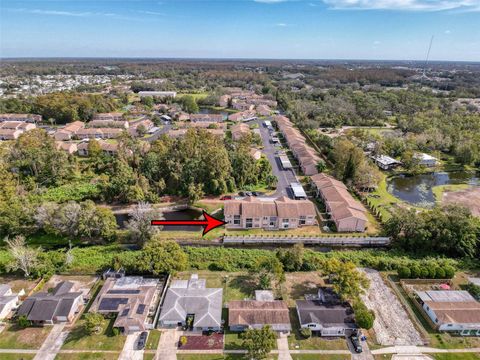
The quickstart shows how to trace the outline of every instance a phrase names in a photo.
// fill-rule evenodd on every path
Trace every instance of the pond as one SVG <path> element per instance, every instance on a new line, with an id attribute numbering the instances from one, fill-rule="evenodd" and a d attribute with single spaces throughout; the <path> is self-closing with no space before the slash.
<path id="1" fill-rule="evenodd" d="M 231 113 L 228 112 L 224 110 L 219 110 L 207 107 L 200 107 L 198 113 L 203 114 L 219 114 L 223 115 L 224 119 L 227 119 L 228 117 Z"/>
<path id="2" fill-rule="evenodd" d="M 178 210 L 168 211 L 162 213 L 162 218 L 166 220 L 194 220 L 202 218 L 202 212 L 194 209 L 186 209 L 182 210 Z M 162 228 L 162 231 L 197 231 L 201 229 L 201 226 L 183 226 L 167 226 Z M 116 213 L 115 216 L 117 224 L 119 228 L 124 229 L 127 221 L 129 220 L 129 215 L 126 213 Z"/>
<path id="3" fill-rule="evenodd" d="M 461 171 L 454 171 L 452 172 L 436 172 L 411 176 L 403 175 L 396 176 L 389 179 L 387 185 L 387 191 L 394 196 L 406 202 L 423 207 L 433 207 L 435 203 L 435 197 L 432 188 L 436 186 L 455 184 L 459 184 L 480 185 L 480 173 Z"/>

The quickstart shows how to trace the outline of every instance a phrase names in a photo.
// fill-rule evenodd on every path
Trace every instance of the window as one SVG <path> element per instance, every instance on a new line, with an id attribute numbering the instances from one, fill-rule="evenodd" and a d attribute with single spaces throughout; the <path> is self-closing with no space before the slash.
<path id="1" fill-rule="evenodd" d="M 289 219 L 282 219 L 282 228 L 286 228 L 285 229 L 289 227 Z"/>
<path id="2" fill-rule="evenodd" d="M 236 225 L 240 225 L 240 215 L 234 215 L 234 217 L 233 224 Z"/>
<path id="3" fill-rule="evenodd" d="M 299 220 L 299 224 L 302 225 L 306 224 L 306 217 L 304 216 L 300 216 Z"/>
<path id="4" fill-rule="evenodd" d="M 317 326 L 314 324 L 308 324 L 308 327 L 310 328 L 314 328 Z"/>
<path id="5" fill-rule="evenodd" d="M 271 227 L 275 227 L 277 222 L 277 217 L 270 217 L 269 226 Z"/>
<path id="6" fill-rule="evenodd" d="M 246 228 L 252 228 L 253 226 L 253 219 L 251 218 L 247 218 L 246 221 Z"/>

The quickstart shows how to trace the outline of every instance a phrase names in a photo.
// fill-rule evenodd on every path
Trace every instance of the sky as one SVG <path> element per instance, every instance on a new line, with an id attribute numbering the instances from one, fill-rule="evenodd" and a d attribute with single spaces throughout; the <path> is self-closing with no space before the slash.
<path id="1" fill-rule="evenodd" d="M 431 60 L 480 61 L 480 0 L 161 0 L 32 0 L 26 1 L 0 0 L 0 57 L 127 57 L 228 58 L 333 59 L 413 60 L 424 60 L 432 37 L 433 43 L 430 56 Z"/>

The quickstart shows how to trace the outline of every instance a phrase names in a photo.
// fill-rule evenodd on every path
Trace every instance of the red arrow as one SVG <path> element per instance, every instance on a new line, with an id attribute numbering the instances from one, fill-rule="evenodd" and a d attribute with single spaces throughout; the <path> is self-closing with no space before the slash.
<path id="1" fill-rule="evenodd" d="M 199 225 L 204 226 L 203 235 L 214 229 L 218 227 L 226 224 L 226 222 L 215 218 L 203 211 L 203 216 L 205 220 L 152 220 L 151 223 L 152 226 L 161 226 L 176 225 L 199 226 Z"/>

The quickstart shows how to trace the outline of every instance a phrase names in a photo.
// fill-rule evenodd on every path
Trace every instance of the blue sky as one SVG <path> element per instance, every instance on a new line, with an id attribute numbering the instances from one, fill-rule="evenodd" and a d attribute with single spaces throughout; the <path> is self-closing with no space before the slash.
<path id="1" fill-rule="evenodd" d="M 99 0 L 93 1 L 71 0 L 0 0 L 0 57 L 169 57 L 331 59 L 370 59 L 401 60 L 424 59 L 432 34 L 434 38 L 431 60 L 453 60 L 480 61 L 480 0 L 252 0 L 159 0 Z"/>

